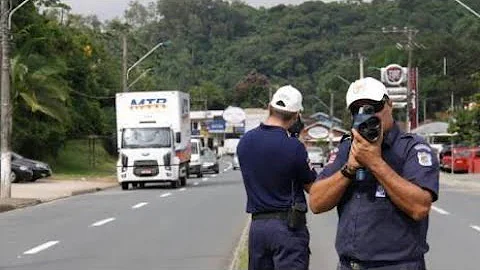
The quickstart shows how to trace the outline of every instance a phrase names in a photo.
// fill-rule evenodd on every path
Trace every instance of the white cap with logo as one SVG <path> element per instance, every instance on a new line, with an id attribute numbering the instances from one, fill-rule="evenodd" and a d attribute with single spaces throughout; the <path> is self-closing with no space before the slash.
<path id="1" fill-rule="evenodd" d="M 377 101 L 381 101 L 385 95 L 388 96 L 387 89 L 383 83 L 371 77 L 368 77 L 357 80 L 351 84 L 347 92 L 346 97 L 347 108 L 349 108 L 351 104 L 356 101 L 364 99 Z"/>
<path id="2" fill-rule="evenodd" d="M 280 87 L 273 96 L 269 105 L 276 109 L 291 112 L 298 112 L 303 110 L 302 101 L 302 95 L 299 90 L 290 85 L 285 85 L 287 86 Z"/>

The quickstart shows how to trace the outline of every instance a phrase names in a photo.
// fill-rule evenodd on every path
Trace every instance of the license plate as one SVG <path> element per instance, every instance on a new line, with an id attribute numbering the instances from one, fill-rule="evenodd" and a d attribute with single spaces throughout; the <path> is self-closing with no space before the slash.
<path id="1" fill-rule="evenodd" d="M 143 169 L 142 171 L 141 169 L 141 174 L 151 174 L 152 172 L 152 170 L 148 169 Z"/>

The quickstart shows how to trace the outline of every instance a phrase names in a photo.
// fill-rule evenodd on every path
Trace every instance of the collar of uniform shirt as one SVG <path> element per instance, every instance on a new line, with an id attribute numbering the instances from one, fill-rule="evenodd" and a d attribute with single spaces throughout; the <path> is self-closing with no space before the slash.
<path id="1" fill-rule="evenodd" d="M 398 125 L 395 123 L 394 123 L 391 129 L 384 135 L 383 144 L 389 147 L 389 148 L 392 147 L 393 143 L 398 135 L 400 131 Z"/>
<path id="2" fill-rule="evenodd" d="M 271 125 L 263 124 L 265 123 L 260 123 L 260 127 L 263 129 L 275 131 L 281 131 L 286 133 L 286 131 L 283 127 Z"/>

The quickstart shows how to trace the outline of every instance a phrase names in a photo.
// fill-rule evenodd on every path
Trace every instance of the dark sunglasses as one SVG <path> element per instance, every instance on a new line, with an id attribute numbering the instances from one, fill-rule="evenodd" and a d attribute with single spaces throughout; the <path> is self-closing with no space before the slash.
<path id="1" fill-rule="evenodd" d="M 377 113 L 383 110 L 388 100 L 388 98 L 389 97 L 385 96 L 379 101 L 365 100 L 365 102 L 360 102 L 357 104 L 352 104 L 350 108 L 350 111 L 352 115 L 357 115 L 361 107 L 367 106 L 373 109 L 373 112 L 368 112 L 371 113 Z"/>

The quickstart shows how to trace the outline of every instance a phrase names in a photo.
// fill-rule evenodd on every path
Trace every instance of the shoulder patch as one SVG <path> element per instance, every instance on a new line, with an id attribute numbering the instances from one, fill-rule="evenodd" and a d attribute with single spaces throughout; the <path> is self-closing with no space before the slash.
<path id="1" fill-rule="evenodd" d="M 420 151 L 418 152 L 417 153 L 418 163 L 422 166 L 432 166 L 432 157 L 431 153 Z"/>
<path id="2" fill-rule="evenodd" d="M 414 146 L 414 149 L 419 151 L 421 150 L 425 150 L 431 152 L 431 147 L 425 144 L 418 144 Z"/>

